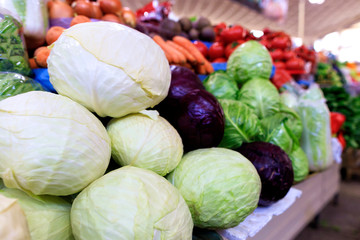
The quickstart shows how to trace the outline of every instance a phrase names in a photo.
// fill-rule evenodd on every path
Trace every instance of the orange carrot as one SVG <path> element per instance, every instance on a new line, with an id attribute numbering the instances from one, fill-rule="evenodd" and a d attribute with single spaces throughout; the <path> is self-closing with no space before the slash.
<path id="1" fill-rule="evenodd" d="M 170 50 L 174 52 L 174 54 L 175 54 L 179 57 L 180 63 L 181 64 L 183 65 L 184 64 L 188 61 L 187 60 L 185 56 L 182 52 L 178 51 L 177 49 L 172 46 L 166 41 L 167 42 L 165 42 L 167 46 L 168 44 L 169 49 L 172 49 Z"/>
<path id="2" fill-rule="evenodd" d="M 180 59 L 178 55 L 170 48 L 169 47 L 166 43 L 161 36 L 157 35 L 155 35 L 154 34 L 153 39 L 162 49 L 165 53 L 166 56 L 170 64 L 171 63 L 176 63 L 180 64 Z"/>
<path id="3" fill-rule="evenodd" d="M 50 45 L 58 39 L 65 29 L 66 28 L 64 28 L 60 26 L 53 26 L 49 28 L 46 34 L 45 39 L 47 44 Z"/>
<path id="4" fill-rule="evenodd" d="M 206 74 L 210 74 L 214 72 L 214 69 L 210 62 L 206 60 L 204 64 L 205 69 L 206 73 Z"/>
<path id="5" fill-rule="evenodd" d="M 47 68 L 47 58 L 48 58 L 50 53 L 50 49 L 46 47 L 44 48 L 42 48 L 37 51 L 36 50 L 36 55 L 34 55 L 34 58 L 37 65 L 42 68 Z"/>
<path id="6" fill-rule="evenodd" d="M 178 35 L 173 37 L 173 41 L 184 47 L 186 49 L 194 56 L 196 60 L 200 65 L 204 64 L 206 59 L 205 58 L 193 43 L 188 39 L 184 37 Z"/>
<path id="7" fill-rule="evenodd" d="M 170 40 L 165 41 L 170 45 L 176 49 L 184 55 L 188 61 L 194 64 L 196 63 L 196 59 L 195 58 L 190 52 L 180 45 Z"/>
<path id="8" fill-rule="evenodd" d="M 201 64 L 197 65 L 196 69 L 198 74 L 205 75 L 207 73 L 205 68 L 205 64 L 203 64 L 199 65 Z"/>

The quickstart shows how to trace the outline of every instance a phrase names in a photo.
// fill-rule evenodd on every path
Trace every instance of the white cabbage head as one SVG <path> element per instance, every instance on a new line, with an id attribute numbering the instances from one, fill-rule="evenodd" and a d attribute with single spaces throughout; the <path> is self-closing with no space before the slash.
<path id="1" fill-rule="evenodd" d="M 46 194 L 53 195 L 69 195 L 80 191 L 93 181 L 103 175 L 109 163 L 111 154 L 110 138 L 101 122 L 90 112 L 86 108 L 66 97 L 48 92 L 34 91 L 7 98 L 7 99 L 0 101 L 0 176 L 7 187 L 21 189 L 31 194 L 40 195 Z"/>
<path id="2" fill-rule="evenodd" d="M 0 193 L 0 240 L 31 240 L 30 234 L 26 218 L 24 213 L 20 205 L 16 199 L 3 196 Z"/>
<path id="3" fill-rule="evenodd" d="M 54 196 L 43 196 L 34 198 L 22 191 L 17 189 L 4 188 L 0 190 L 0 203 L 2 198 L 5 197 L 12 199 L 17 202 L 26 218 L 25 220 L 32 240 L 74 240 L 72 233 L 70 221 L 70 216 L 71 204 L 60 197 Z M 9 231 L 15 231 L 15 228 L 11 227 Z M 17 216 L 12 214 L 9 219 Z M 22 238 L 18 240 L 25 240 L 28 238 Z M 0 213 L 0 220 L 2 217 L 2 213 Z M 3 223 L 2 224 L 0 228 L 1 230 L 3 227 Z M 16 238 L 10 239 L 15 240 Z"/>
<path id="4" fill-rule="evenodd" d="M 95 181 L 81 192 L 74 201 L 71 211 L 71 223 L 74 235 L 77 240 L 102 239 L 139 239 L 143 240 L 147 239 L 156 240 L 192 240 L 192 235 L 193 223 L 189 209 L 187 205 L 177 189 L 165 179 L 152 171 L 131 166 L 126 166 L 112 171 Z"/>
<path id="5" fill-rule="evenodd" d="M 139 113 L 130 114 L 121 118 L 113 119 L 108 123 L 107 130 L 111 139 L 112 151 L 112 156 L 114 160 L 122 166 L 127 165 L 143 168 L 154 171 L 160 175 L 164 176 L 175 168 L 181 160 L 183 152 L 183 146 L 181 137 L 176 130 L 167 120 L 160 116 L 157 111 L 144 110 Z"/>
<path id="6" fill-rule="evenodd" d="M 167 96 L 170 85 L 171 75 L 169 64 L 162 49 L 148 36 L 122 24 L 101 21 L 95 22 L 78 24 L 66 30 L 53 45 L 48 61 L 48 70 L 51 82 L 58 93 L 67 96 L 83 105 L 91 111 L 96 113 L 100 116 L 120 117 L 130 113 L 138 112 L 147 108 L 155 106 Z"/>

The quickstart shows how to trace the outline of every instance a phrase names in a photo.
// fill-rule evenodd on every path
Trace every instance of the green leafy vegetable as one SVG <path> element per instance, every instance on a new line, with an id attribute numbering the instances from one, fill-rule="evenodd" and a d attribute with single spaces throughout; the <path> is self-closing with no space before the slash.
<path id="1" fill-rule="evenodd" d="M 214 147 L 194 150 L 185 154 L 179 165 L 167 177 L 170 182 L 179 190 L 189 207 L 192 215 L 195 226 L 202 228 L 228 228 L 236 226 L 248 216 L 257 206 L 261 188 L 260 178 L 255 168 L 251 162 L 236 151 L 224 148 L 218 148 Z"/>
<path id="2" fill-rule="evenodd" d="M 280 96 L 275 86 L 269 81 L 265 79 L 258 78 L 254 78 L 244 84 L 240 91 L 239 90 L 238 100 L 252 108 L 255 112 L 259 119 L 262 119 L 275 113 L 279 111 L 280 100 Z"/>
<path id="3" fill-rule="evenodd" d="M 206 90 L 213 94 L 217 99 L 236 99 L 236 96 L 239 89 L 236 82 L 224 71 L 222 69 L 211 74 L 205 79 L 204 78 L 203 84 Z"/>
<path id="4" fill-rule="evenodd" d="M 183 146 L 181 137 L 173 126 L 165 119 L 160 116 L 157 111 L 145 110 L 139 113 L 127 115 L 121 118 L 113 119 L 108 123 L 107 130 L 111 140 L 113 159 L 122 166 L 129 165 L 146 169 L 151 170 L 163 176 L 173 170 L 181 160 L 183 153 Z"/>
<path id="5" fill-rule="evenodd" d="M 240 45 L 230 56 L 227 63 L 227 72 L 231 78 L 232 78 L 239 84 L 243 84 L 249 80 L 253 78 L 258 77 L 266 79 L 269 79 L 272 69 L 272 60 L 270 55 L 267 49 L 261 44 L 257 41 L 251 40 Z"/>
<path id="6" fill-rule="evenodd" d="M 299 102 L 298 108 L 298 112 L 302 120 L 303 124 L 303 130 L 300 143 L 309 160 L 309 166 L 310 170 L 315 171 L 319 171 L 324 169 L 331 165 L 333 161 L 331 145 L 330 113 L 324 99 L 316 100 L 308 99 L 300 97 Z"/>
<path id="7" fill-rule="evenodd" d="M 303 180 L 308 176 L 309 172 L 309 162 L 307 157 L 305 153 L 301 147 L 300 146 L 298 141 L 294 141 L 293 148 L 291 152 L 288 155 L 292 163 L 294 174 L 294 180 L 295 182 L 299 182 Z"/>
<path id="8" fill-rule="evenodd" d="M 193 222 L 189 208 L 178 190 L 165 179 L 152 171 L 130 166 L 126 166 L 115 170 L 111 171 L 91 184 L 78 195 L 74 201 L 71 212 L 71 221 L 74 235 L 77 240 L 104 239 L 136 239 L 143 240 L 147 239 L 160 240 L 168 240 L 191 239 L 193 226 Z"/>
<path id="9" fill-rule="evenodd" d="M 14 73 L 0 72 L 0 100 L 4 99 L 8 97 L 17 95 L 18 94 L 28 92 L 30 91 L 43 90 L 42 85 L 37 82 L 30 78 L 29 78 L 17 73 Z"/>
<path id="10" fill-rule="evenodd" d="M 225 118 L 225 124 L 224 135 L 222 140 L 219 145 L 219 147 L 223 147 L 233 149 L 241 146 L 243 142 L 250 142 L 254 140 L 257 135 L 261 134 L 261 129 L 259 125 L 259 120 L 252 109 L 245 104 L 241 102 L 236 100 L 220 99 L 219 101 L 223 109 Z"/>
<path id="11" fill-rule="evenodd" d="M 4 15 L 0 14 L 0 71 L 7 72 L 14 72 L 29 76 L 31 71 L 28 61 L 27 51 L 25 50 L 25 46 L 22 40 L 21 25 L 16 19 L 9 15 Z"/>
<path id="12" fill-rule="evenodd" d="M 73 194 L 79 192 L 93 181 L 104 174 L 109 163 L 111 152 L 110 139 L 103 124 L 90 112 L 86 108 L 66 97 L 60 95 L 42 91 L 32 91 L 14 96 L 0 101 L 0 176 L 7 187 L 20 189 L 32 195 L 55 195 L 60 196 Z"/>

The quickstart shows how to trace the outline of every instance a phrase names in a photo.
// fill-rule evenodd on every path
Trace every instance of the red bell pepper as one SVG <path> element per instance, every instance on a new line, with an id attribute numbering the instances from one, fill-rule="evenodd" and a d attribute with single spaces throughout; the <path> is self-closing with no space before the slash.
<path id="1" fill-rule="evenodd" d="M 338 141 L 339 141 L 343 148 L 344 150 L 346 146 L 346 141 L 343 135 L 343 133 L 344 132 L 340 131 L 337 136 Z"/>
<path id="2" fill-rule="evenodd" d="M 346 116 L 338 112 L 330 112 L 330 117 L 331 133 L 333 134 L 337 134 L 346 120 Z"/>

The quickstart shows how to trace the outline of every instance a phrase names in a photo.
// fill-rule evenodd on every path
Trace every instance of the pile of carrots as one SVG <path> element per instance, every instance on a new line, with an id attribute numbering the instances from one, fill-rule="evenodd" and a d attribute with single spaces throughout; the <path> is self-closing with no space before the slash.
<path id="1" fill-rule="evenodd" d="M 184 37 L 180 36 L 175 36 L 170 40 L 165 40 L 159 35 L 155 35 L 151 38 L 162 48 L 166 56 L 166 57 L 171 65 L 178 65 L 187 67 L 195 72 L 195 73 L 204 75 L 211 74 L 214 70 L 211 64 L 203 55 L 193 43 L 188 39 Z"/>

